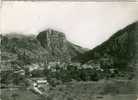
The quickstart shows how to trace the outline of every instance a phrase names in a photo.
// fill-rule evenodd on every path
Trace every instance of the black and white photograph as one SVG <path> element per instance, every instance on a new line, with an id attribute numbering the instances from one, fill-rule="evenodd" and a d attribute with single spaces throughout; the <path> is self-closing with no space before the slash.
<path id="1" fill-rule="evenodd" d="M 4 0 L 0 2 L 0 67 L 0 100 L 138 100 L 138 2 L 125 2 L 121 1 L 113 2 L 106 1 L 102 2 L 77 0 L 72 1 L 58 0 L 47 1 L 43 0 L 12 0 Z"/>

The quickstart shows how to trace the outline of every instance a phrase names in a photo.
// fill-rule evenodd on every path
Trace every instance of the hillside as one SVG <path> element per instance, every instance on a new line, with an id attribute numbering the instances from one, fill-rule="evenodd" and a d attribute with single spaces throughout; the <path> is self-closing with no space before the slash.
<path id="1" fill-rule="evenodd" d="M 138 23 L 138 22 L 134 22 L 136 23 L 133 23 L 120 30 L 117 32 L 106 41 L 100 45 L 91 50 L 88 51 L 81 55 L 77 56 L 72 59 L 72 61 L 79 62 L 85 64 L 91 62 L 95 62 L 104 63 L 102 62 L 109 64 L 109 66 L 111 62 L 111 65 L 120 70 L 124 71 L 129 70 L 131 73 L 131 68 L 132 66 L 134 70 L 134 66 L 130 63 L 134 62 L 132 61 L 135 55 L 136 46 L 135 43 L 136 43 L 135 40 L 137 39 L 134 39 L 137 31 L 136 30 L 136 26 Z"/>
<path id="2" fill-rule="evenodd" d="M 23 37 L 23 35 L 21 39 L 21 37 L 19 38 L 10 35 L 4 36 L 3 36 L 1 41 L 2 61 L 4 60 L 6 61 L 10 59 L 10 57 L 10 55 L 8 58 L 8 53 L 13 54 L 11 55 L 16 55 L 17 57 L 18 58 L 14 60 L 19 61 L 23 63 L 24 64 L 28 64 L 33 63 L 37 61 L 40 62 L 37 60 L 42 60 L 44 59 L 42 58 L 46 56 L 48 52 L 42 47 L 41 48 L 41 44 L 34 38 L 30 37 Z M 14 59 L 12 58 L 11 58 L 12 61 Z M 41 57 L 42 55 L 43 57 Z"/>
<path id="3" fill-rule="evenodd" d="M 129 25 L 123 29 L 121 29 L 121 30 L 117 32 L 106 41 L 100 45 L 91 50 L 88 51 L 83 54 L 73 58 L 72 60 L 75 61 L 82 62 L 80 63 L 85 63 L 89 61 L 89 60 L 96 59 L 103 57 L 105 55 L 109 55 L 113 57 L 115 57 L 119 59 L 131 59 L 134 55 L 135 51 L 135 47 L 134 43 L 135 43 L 134 39 L 134 35 L 136 26 L 137 23 L 132 23 L 134 24 Z"/>

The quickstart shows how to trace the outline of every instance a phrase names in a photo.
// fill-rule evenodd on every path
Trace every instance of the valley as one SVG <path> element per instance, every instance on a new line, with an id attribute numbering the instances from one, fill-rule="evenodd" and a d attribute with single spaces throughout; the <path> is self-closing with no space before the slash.
<path id="1" fill-rule="evenodd" d="M 138 67 L 137 60 L 137 43 L 138 33 L 137 29 L 138 22 L 135 22 L 121 29 L 103 43 L 92 49 L 83 48 L 67 40 L 66 36 L 61 32 L 57 31 L 53 29 L 47 29 L 41 32 L 36 36 L 29 36 L 13 34 L 2 35 L 0 36 L 1 42 L 0 48 L 1 50 L 1 58 L 0 75 L 1 87 L 0 100 L 135 100 L 138 95 L 137 82 L 137 71 Z"/>

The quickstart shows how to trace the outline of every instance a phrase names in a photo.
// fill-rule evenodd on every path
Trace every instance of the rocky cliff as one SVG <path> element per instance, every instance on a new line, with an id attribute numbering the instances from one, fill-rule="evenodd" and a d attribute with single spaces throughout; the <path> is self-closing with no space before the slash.
<path id="1" fill-rule="evenodd" d="M 25 65 L 26 64 L 36 63 L 43 62 L 59 61 L 60 62 L 70 62 L 70 59 L 75 56 L 76 56 L 85 52 L 86 50 L 68 41 L 65 36 L 64 33 L 56 31 L 52 29 L 48 29 L 46 30 L 41 32 L 36 36 L 28 36 L 17 34 L 15 34 L 1 35 L 1 46 L 0 44 L 1 52 L 1 57 L 2 61 L 10 61 L 21 64 Z"/>
<path id="2" fill-rule="evenodd" d="M 64 33 L 56 31 L 57 30 L 50 29 L 48 29 L 44 31 L 39 33 L 38 37 L 37 35 L 37 40 L 39 40 L 43 48 L 44 48 L 49 52 L 49 56 L 52 58 L 49 60 L 55 60 L 68 61 L 66 62 L 70 61 L 71 58 L 77 55 L 84 53 L 86 50 L 72 43 L 67 40 Z"/>

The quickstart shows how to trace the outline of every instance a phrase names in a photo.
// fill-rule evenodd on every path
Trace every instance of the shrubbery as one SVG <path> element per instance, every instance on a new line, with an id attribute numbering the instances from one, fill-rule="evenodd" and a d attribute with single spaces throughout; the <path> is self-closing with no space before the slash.
<path id="1" fill-rule="evenodd" d="M 62 64 L 54 62 L 52 63 L 54 64 L 49 64 L 49 66 L 47 67 L 45 67 L 44 74 L 47 78 L 48 80 L 53 79 L 59 80 L 63 82 L 68 82 L 73 80 L 80 81 L 98 81 L 100 79 L 104 78 L 104 70 L 99 67 L 101 66 L 99 66 L 83 65 L 74 63 L 66 64 Z"/>
<path id="2" fill-rule="evenodd" d="M 97 81 L 102 79 L 117 78 L 121 77 L 128 79 L 132 79 L 134 75 L 132 75 L 124 71 L 122 71 L 116 68 L 112 62 L 108 59 L 101 59 L 100 62 L 93 62 L 93 61 L 86 64 L 74 63 L 66 63 L 54 62 L 50 62 L 48 65 L 47 63 L 41 64 L 38 65 L 38 68 L 35 69 L 30 72 L 27 66 L 26 67 L 24 66 L 23 70 L 25 71 L 25 75 L 24 76 L 20 75 L 20 72 L 18 75 L 14 75 L 16 74 L 12 72 L 2 72 L 1 75 L 1 82 L 5 84 L 5 83 L 7 84 L 11 83 L 18 84 L 22 81 L 23 81 L 28 78 L 35 77 L 45 77 L 51 85 L 55 86 L 58 84 L 64 83 L 65 82 L 69 82 L 73 80 L 78 81 Z M 29 66 L 32 67 L 33 67 L 33 64 Z M 5 78 L 6 77 L 8 78 Z"/>
<path id="3" fill-rule="evenodd" d="M 100 61 L 102 62 L 95 64 L 88 64 L 72 63 L 68 63 L 52 62 L 46 66 L 45 65 L 44 74 L 46 76 L 49 81 L 53 79 L 63 82 L 68 82 L 73 80 L 80 81 L 97 81 L 101 79 L 106 79 L 115 78 L 124 77 L 125 79 L 129 79 L 130 75 L 129 75 L 125 72 L 123 72 L 118 69 L 114 66 L 112 62 L 108 61 L 103 61 L 105 62 Z M 58 83 L 60 83 L 59 81 Z"/>

